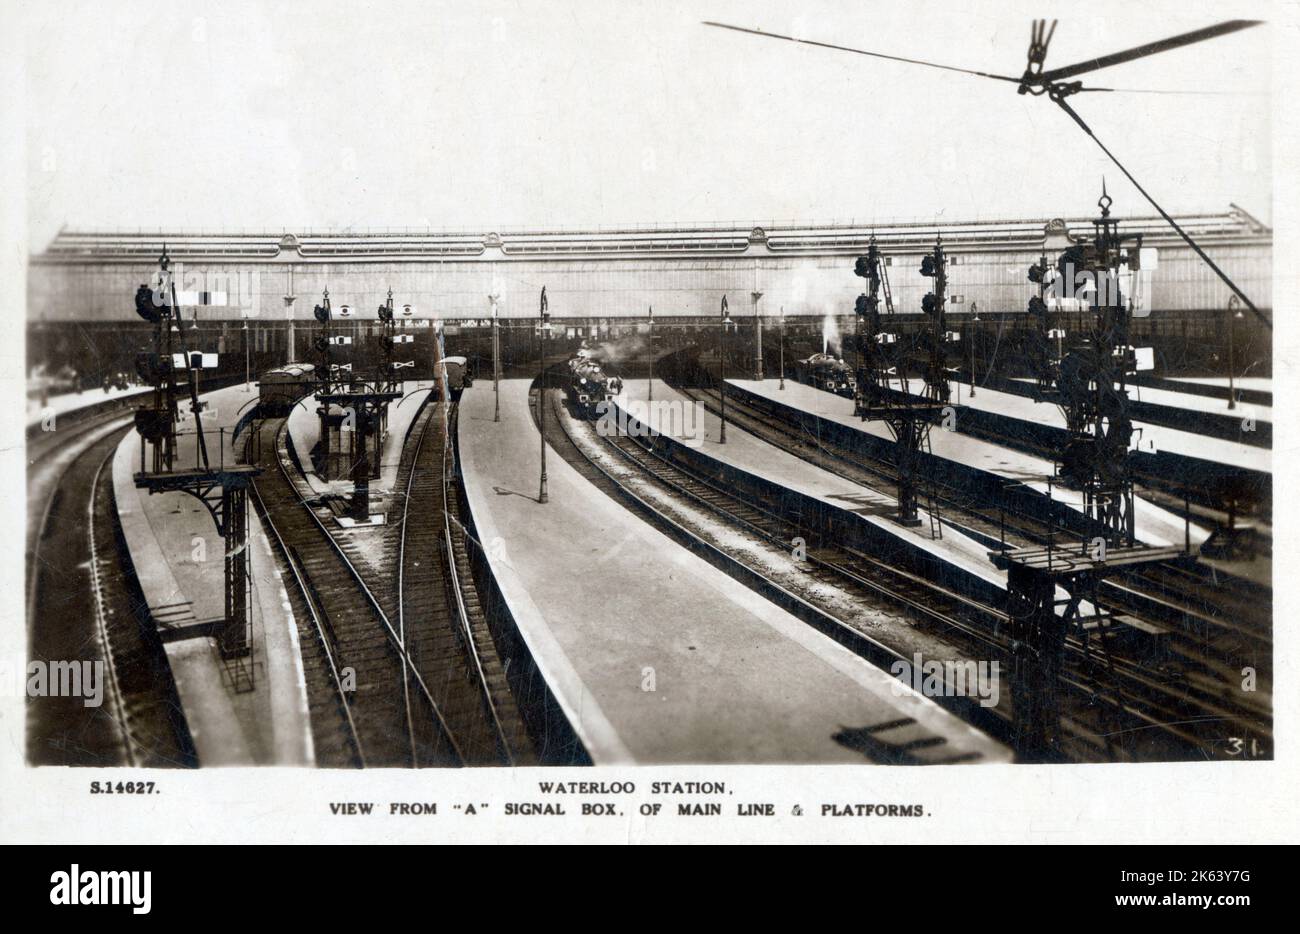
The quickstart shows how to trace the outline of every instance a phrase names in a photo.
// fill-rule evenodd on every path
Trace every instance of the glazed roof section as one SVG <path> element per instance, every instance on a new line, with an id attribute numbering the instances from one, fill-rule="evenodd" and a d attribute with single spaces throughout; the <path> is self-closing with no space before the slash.
<path id="1" fill-rule="evenodd" d="M 797 224 L 793 222 L 747 225 L 713 225 L 572 230 L 556 229 L 525 229 L 482 232 L 413 230 L 273 232 L 261 231 L 125 231 L 63 230 L 33 262 L 136 262 L 156 259 L 165 244 L 171 258 L 239 262 L 348 262 L 386 260 L 483 260 L 596 259 L 604 257 L 650 257 L 814 255 L 863 252 L 873 234 L 886 252 L 920 251 L 931 246 L 938 234 L 952 250 L 1032 250 L 1042 245 L 1048 229 L 1062 224 L 1075 235 L 1091 230 L 1091 215 L 1053 220 L 1043 218 L 942 223 L 924 222 Z M 1176 216 L 1177 221 L 1199 242 L 1271 242 L 1272 230 L 1235 205 L 1226 212 Z M 1122 232 L 1143 234 L 1153 245 L 1180 239 L 1159 216 L 1119 217 Z"/>

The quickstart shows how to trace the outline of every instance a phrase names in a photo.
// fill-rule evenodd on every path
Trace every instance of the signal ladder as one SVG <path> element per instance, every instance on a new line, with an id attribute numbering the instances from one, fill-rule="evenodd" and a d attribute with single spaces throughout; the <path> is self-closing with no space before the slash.
<path id="1" fill-rule="evenodd" d="M 928 458 L 926 474 L 928 479 L 927 492 L 928 502 L 927 507 L 930 523 L 931 538 L 941 540 L 943 536 L 942 531 L 942 520 L 939 510 L 937 494 L 937 484 L 934 474 L 934 463 L 929 431 L 927 430 L 924 436 L 924 450 Z"/>

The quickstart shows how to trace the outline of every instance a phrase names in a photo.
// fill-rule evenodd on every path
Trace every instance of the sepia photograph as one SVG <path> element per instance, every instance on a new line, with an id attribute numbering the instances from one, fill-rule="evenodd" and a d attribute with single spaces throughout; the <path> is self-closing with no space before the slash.
<path id="1" fill-rule="evenodd" d="M 1055 815 L 1043 778 L 1077 789 L 1285 785 L 1273 705 L 1296 691 L 1274 667 L 1274 455 L 1275 284 L 1295 274 L 1274 267 L 1276 179 L 1296 171 L 1276 145 L 1296 11 L 1267 3 L 1032 4 L 730 0 L 237 3 L 67 0 L 3 5 L 13 100 L 4 106 L 12 268 L 7 357 L 26 439 L 5 454 L 10 511 L 26 510 L 24 552 L 5 574 L 4 685 L 12 773 L 45 813 L 109 807 L 98 795 L 138 796 L 156 824 L 188 794 L 194 807 L 266 805 L 295 786 L 321 827 L 363 800 L 411 835 L 491 808 L 491 838 L 510 839 L 515 817 L 591 823 L 626 843 L 660 814 L 716 820 L 724 838 L 740 818 L 773 819 L 759 836 L 831 837 L 835 817 L 901 828 L 968 782 Z M 798 797 L 821 780 L 858 791 Z"/>

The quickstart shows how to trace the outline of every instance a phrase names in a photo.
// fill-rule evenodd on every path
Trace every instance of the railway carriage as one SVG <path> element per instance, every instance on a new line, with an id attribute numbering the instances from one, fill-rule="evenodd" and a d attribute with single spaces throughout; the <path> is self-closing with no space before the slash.
<path id="1" fill-rule="evenodd" d="M 314 390 L 316 385 L 315 367 L 311 364 L 299 364 L 295 363 L 270 370 L 263 374 L 259 382 L 259 405 L 262 415 L 286 415 L 301 398 Z"/>
<path id="2" fill-rule="evenodd" d="M 463 390 L 470 387 L 473 381 L 467 357 L 456 355 L 443 357 L 443 368 L 446 380 L 448 395 L 457 400 Z"/>

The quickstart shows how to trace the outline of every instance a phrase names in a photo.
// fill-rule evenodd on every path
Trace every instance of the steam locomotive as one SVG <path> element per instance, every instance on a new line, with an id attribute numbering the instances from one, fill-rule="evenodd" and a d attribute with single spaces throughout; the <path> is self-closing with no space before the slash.
<path id="1" fill-rule="evenodd" d="M 841 359 L 825 353 L 814 353 L 808 358 L 796 361 L 796 377 L 798 381 L 835 394 L 853 398 L 856 386 L 856 379 L 851 367 Z"/>
<path id="2" fill-rule="evenodd" d="M 602 402 L 611 400 L 622 391 L 622 380 L 605 372 L 600 362 L 584 347 L 578 351 L 576 356 L 568 360 L 568 373 L 565 387 L 567 396 L 575 413 L 589 420 L 598 416 L 597 406 Z"/>

